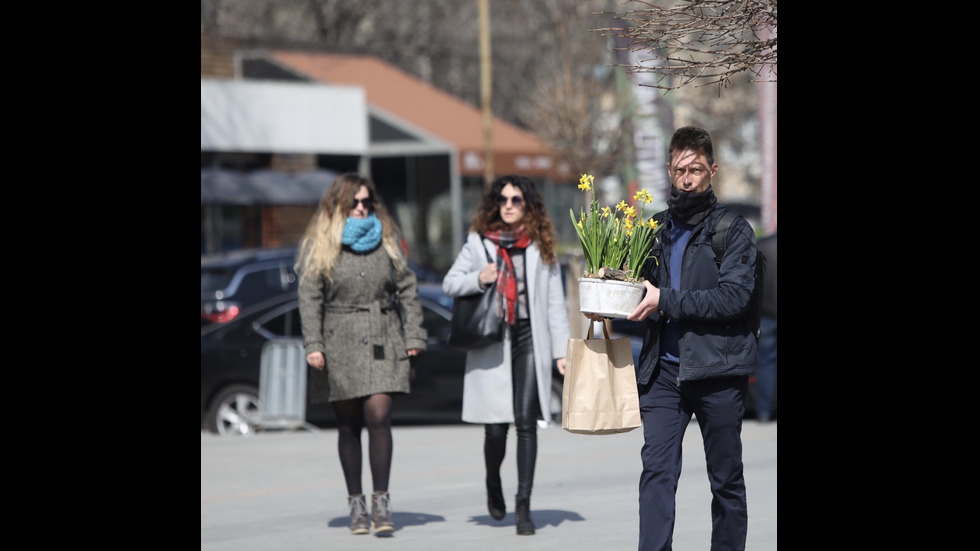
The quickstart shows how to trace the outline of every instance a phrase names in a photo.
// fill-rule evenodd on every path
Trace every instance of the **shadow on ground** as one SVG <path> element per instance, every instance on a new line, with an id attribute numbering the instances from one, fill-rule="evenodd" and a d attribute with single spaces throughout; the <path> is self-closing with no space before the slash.
<path id="1" fill-rule="evenodd" d="M 392 512 L 391 516 L 396 532 L 404 527 L 413 526 L 420 526 L 436 522 L 445 522 L 445 517 L 438 515 L 433 515 L 420 513 L 404 512 Z M 350 516 L 343 516 L 341 517 L 336 517 L 328 521 L 328 527 L 336 528 L 340 527 L 349 529 L 350 525 Z"/>
<path id="2" fill-rule="evenodd" d="M 565 521 L 582 521 L 586 520 L 577 513 L 563 510 L 535 510 L 532 506 L 531 515 L 535 527 L 539 529 L 545 526 L 558 526 Z M 504 518 L 498 521 L 494 519 L 489 515 L 482 515 L 470 517 L 469 522 L 481 525 L 493 525 L 514 526 L 516 521 L 513 512 L 508 512 Z"/>
<path id="3" fill-rule="evenodd" d="M 586 520 L 577 513 L 563 510 L 536 510 L 532 508 L 531 513 L 536 528 L 551 526 L 558 527 L 563 521 L 582 521 Z M 409 512 L 392 512 L 392 518 L 396 532 L 402 528 L 412 526 L 422 526 L 430 523 L 447 521 L 444 516 Z M 478 525 L 499 526 L 515 526 L 515 518 L 513 512 L 508 512 L 504 518 L 498 521 L 494 519 L 489 515 L 481 515 L 470 517 L 467 521 Z M 351 519 L 347 516 L 333 518 L 328 521 L 328 527 L 335 528 L 349 528 Z"/>

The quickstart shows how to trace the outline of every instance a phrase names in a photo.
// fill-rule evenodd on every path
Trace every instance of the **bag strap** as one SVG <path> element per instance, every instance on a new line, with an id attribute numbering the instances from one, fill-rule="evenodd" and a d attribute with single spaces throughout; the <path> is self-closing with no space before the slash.
<path id="1" fill-rule="evenodd" d="M 481 244 L 487 258 L 488 262 L 492 263 L 494 261 L 493 260 L 486 246 L 486 242 L 485 242 L 483 237 L 481 235 Z"/>
<path id="2" fill-rule="evenodd" d="M 586 338 L 592 340 L 598 340 L 594 338 L 594 324 L 597 323 L 589 319 L 589 326 Z M 611 323 L 611 321 L 608 322 L 604 320 L 602 323 L 603 331 L 603 340 L 609 340 L 610 338 L 608 330 L 607 323 Z"/>

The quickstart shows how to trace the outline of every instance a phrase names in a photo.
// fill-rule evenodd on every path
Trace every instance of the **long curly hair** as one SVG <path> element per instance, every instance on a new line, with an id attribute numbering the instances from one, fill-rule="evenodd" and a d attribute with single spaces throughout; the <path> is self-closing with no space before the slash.
<path id="1" fill-rule="evenodd" d="M 555 250 L 556 232 L 543 200 L 533 181 L 527 177 L 516 175 L 505 175 L 494 180 L 475 211 L 469 230 L 483 234 L 489 231 L 509 229 L 500 216 L 500 211 L 497 202 L 502 190 L 508 183 L 522 191 L 524 203 L 524 214 L 522 220 L 528 236 L 536 242 L 544 262 L 548 264 L 554 264 L 558 261 Z"/>
<path id="2" fill-rule="evenodd" d="M 331 274 L 342 249 L 342 238 L 348 215 L 355 196 L 361 186 L 366 186 L 373 201 L 373 212 L 382 223 L 382 245 L 399 272 L 408 265 L 404 250 L 400 247 L 401 237 L 400 229 L 381 199 L 374 184 L 371 180 L 356 173 L 349 172 L 340 175 L 332 182 L 322 197 L 300 241 L 295 269 L 301 278 L 325 276 L 332 281 Z"/>

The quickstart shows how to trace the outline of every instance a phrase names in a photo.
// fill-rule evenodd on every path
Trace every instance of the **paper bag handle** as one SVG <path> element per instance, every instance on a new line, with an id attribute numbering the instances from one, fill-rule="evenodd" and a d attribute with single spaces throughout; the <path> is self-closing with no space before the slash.
<path id="1" fill-rule="evenodd" d="M 611 324 L 611 320 L 605 318 L 602 322 L 603 334 L 603 339 L 608 340 L 610 339 L 609 332 L 607 324 Z M 594 328 L 595 322 L 590 320 L 586 339 L 594 339 Z"/>

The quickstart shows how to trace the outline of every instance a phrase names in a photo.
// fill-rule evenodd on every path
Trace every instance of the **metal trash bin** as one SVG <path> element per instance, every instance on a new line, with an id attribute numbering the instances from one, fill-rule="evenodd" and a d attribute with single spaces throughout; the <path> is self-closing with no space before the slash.
<path id="1" fill-rule="evenodd" d="M 309 428 L 305 420 L 307 373 L 306 353 L 301 339 L 278 339 L 269 341 L 263 345 L 260 363 L 259 402 L 259 413 L 257 417 L 257 429 L 286 429 Z"/>

